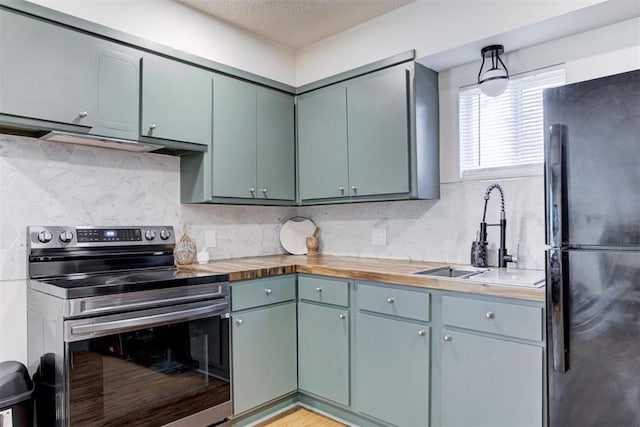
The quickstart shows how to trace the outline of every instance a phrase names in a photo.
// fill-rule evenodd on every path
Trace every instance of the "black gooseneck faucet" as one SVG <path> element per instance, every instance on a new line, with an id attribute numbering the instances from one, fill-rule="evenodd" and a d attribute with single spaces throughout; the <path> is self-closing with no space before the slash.
<path id="1" fill-rule="evenodd" d="M 508 255 L 506 247 L 506 220 L 504 198 L 504 193 L 502 188 L 499 184 L 496 183 L 489 185 L 485 192 L 484 199 L 485 200 L 482 221 L 480 224 L 480 232 L 479 241 L 486 244 L 487 240 L 487 226 L 500 226 L 500 245 L 498 251 L 498 267 L 507 267 L 507 262 L 517 262 L 517 256 Z M 501 203 L 500 220 L 498 224 L 486 224 L 486 218 L 487 204 L 490 198 L 490 194 L 495 188 L 500 192 Z"/>

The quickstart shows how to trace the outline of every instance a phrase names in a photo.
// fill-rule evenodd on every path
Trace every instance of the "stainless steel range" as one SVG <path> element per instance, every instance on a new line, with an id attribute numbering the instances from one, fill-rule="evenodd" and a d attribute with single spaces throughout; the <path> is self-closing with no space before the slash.
<path id="1" fill-rule="evenodd" d="M 36 414 L 38 426 L 88 425 L 117 426 L 133 425 L 140 426 L 178 425 L 201 426 L 223 423 L 231 414 L 231 399 L 229 375 L 229 305 L 227 275 L 179 271 L 174 266 L 173 250 L 176 240 L 171 226 L 115 227 L 54 227 L 30 226 L 28 230 L 28 351 L 29 367 L 36 380 Z"/>

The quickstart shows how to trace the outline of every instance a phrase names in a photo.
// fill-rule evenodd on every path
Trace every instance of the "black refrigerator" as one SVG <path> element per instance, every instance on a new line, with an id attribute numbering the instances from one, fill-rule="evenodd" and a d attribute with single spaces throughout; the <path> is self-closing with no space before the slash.
<path id="1" fill-rule="evenodd" d="M 548 427 L 593 426 L 621 427 L 640 426 L 640 70 L 544 90 L 545 139 L 546 242 L 546 289 Z"/>

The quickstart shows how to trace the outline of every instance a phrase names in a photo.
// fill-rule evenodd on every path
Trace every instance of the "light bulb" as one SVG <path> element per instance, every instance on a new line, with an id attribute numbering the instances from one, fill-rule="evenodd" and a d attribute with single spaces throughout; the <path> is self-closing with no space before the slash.
<path id="1" fill-rule="evenodd" d="M 481 77 L 480 84 L 481 89 L 484 94 L 490 97 L 495 97 L 500 95 L 506 90 L 508 83 L 508 77 L 505 71 L 501 69 L 490 69 L 485 72 Z"/>

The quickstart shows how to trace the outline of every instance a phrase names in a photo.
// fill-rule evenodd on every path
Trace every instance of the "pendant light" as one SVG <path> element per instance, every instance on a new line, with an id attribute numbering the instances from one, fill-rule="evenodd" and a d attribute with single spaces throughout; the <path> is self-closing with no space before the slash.
<path id="1" fill-rule="evenodd" d="M 500 55 L 504 53 L 504 49 L 503 45 L 491 45 L 481 49 L 482 63 L 478 76 L 478 82 L 483 93 L 488 96 L 493 97 L 499 96 L 506 90 L 509 78 L 508 70 L 501 58 Z M 490 68 L 485 66 L 487 59 L 491 59 Z"/>

